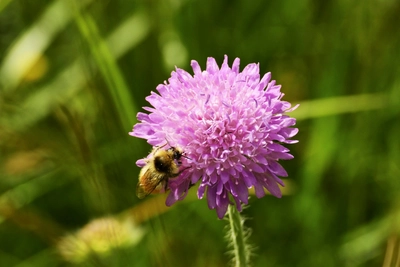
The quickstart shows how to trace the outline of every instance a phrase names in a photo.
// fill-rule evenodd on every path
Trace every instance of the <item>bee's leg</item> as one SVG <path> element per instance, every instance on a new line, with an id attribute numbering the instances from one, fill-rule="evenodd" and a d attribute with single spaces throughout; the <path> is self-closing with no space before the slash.
<path id="1" fill-rule="evenodd" d="M 167 178 L 165 180 L 164 191 L 165 193 L 168 189 L 168 183 L 169 179 Z"/>
<path id="2" fill-rule="evenodd" d="M 194 183 L 190 182 L 189 186 L 189 190 L 192 186 L 196 185 Z"/>

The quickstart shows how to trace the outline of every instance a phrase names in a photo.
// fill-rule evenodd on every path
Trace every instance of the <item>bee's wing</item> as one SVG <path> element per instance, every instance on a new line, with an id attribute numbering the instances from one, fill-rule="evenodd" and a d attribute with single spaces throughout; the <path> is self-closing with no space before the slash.
<path id="1" fill-rule="evenodd" d="M 144 198 L 153 192 L 161 182 L 164 182 L 165 178 L 164 176 L 152 171 L 148 167 L 144 167 L 140 173 L 139 177 L 139 181 L 136 188 L 136 194 L 139 199 L 143 199 Z"/>

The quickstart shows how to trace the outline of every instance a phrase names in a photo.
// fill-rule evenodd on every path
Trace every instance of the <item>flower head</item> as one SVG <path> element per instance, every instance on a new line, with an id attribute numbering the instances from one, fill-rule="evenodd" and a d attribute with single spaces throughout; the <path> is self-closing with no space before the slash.
<path id="1" fill-rule="evenodd" d="M 237 57 L 230 68 L 228 59 L 226 55 L 220 69 L 214 58 L 208 58 L 206 70 L 202 71 L 198 63 L 194 59 L 191 63 L 194 72 L 194 76 L 177 67 L 168 80 L 157 87 L 158 94 L 153 92 L 146 99 L 153 107 L 143 107 L 150 114 L 138 113 L 137 118 L 141 122 L 135 125 L 130 135 L 146 139 L 148 143 L 154 146 L 165 145 L 166 141 L 169 145 L 182 148 L 185 154 L 180 166 L 181 172 L 179 176 L 168 181 L 170 192 L 165 203 L 169 206 L 185 197 L 190 186 L 200 181 L 197 194 L 200 199 L 206 194 L 209 208 L 216 209 L 219 218 L 223 217 L 232 198 L 240 212 L 243 204 L 248 204 L 249 188 L 254 187 L 256 196 L 261 199 L 265 194 L 264 187 L 274 196 L 281 197 L 281 192 L 278 184 L 284 185 L 279 176 L 287 176 L 286 171 L 277 161 L 294 158 L 282 143 L 290 144 L 298 141 L 289 139 L 297 134 L 298 128 L 291 128 L 297 121 L 284 114 L 298 107 L 291 108 L 291 104 L 281 100 L 283 95 L 280 91 L 281 86 L 272 81 L 270 72 L 266 74 L 260 79 L 259 64 L 249 64 L 240 73 L 239 68 L 240 61 Z M 143 165 L 143 159 L 137 165 Z"/>

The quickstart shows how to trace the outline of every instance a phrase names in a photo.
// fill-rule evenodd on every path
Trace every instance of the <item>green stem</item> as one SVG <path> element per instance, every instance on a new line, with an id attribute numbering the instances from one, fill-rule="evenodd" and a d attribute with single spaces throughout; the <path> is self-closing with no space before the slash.
<path id="1" fill-rule="evenodd" d="M 229 205 L 228 209 L 228 213 L 230 225 L 230 235 L 231 241 L 233 245 L 235 258 L 234 257 L 235 263 L 235 267 L 246 267 L 248 258 L 247 256 L 247 252 L 245 238 L 245 233 L 243 228 L 243 224 L 244 220 L 241 217 L 235 206 L 236 205 Z"/>

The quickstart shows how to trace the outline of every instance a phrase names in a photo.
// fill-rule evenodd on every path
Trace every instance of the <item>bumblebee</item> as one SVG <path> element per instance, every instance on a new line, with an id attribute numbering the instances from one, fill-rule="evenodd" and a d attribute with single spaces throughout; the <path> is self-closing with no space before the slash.
<path id="1" fill-rule="evenodd" d="M 163 147 L 157 147 L 153 149 L 151 158 L 147 160 L 147 164 L 141 169 L 139 176 L 139 181 L 136 190 L 136 194 L 139 199 L 143 199 L 148 195 L 152 193 L 162 193 L 167 190 L 168 182 L 169 178 L 177 177 L 181 173 L 179 169 L 180 160 L 183 154 L 183 149 L 176 147 L 171 147 L 165 150 L 161 149 Z"/>

